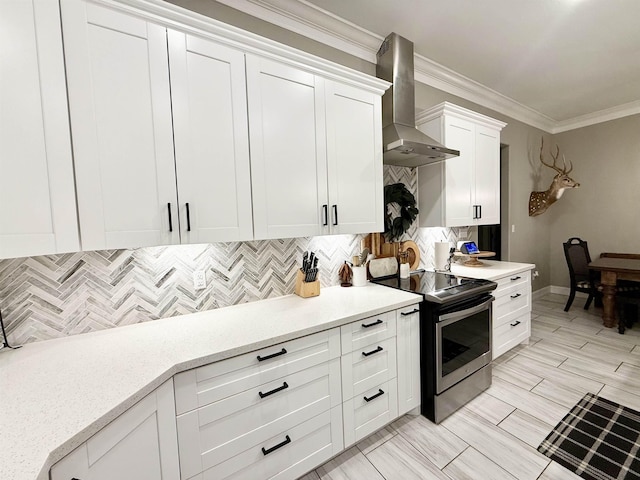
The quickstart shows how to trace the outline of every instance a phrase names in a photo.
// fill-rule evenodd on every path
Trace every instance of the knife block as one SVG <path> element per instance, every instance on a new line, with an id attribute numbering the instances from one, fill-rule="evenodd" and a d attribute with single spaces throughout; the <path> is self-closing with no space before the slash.
<path id="1" fill-rule="evenodd" d="M 320 294 L 320 282 L 318 277 L 316 277 L 316 280 L 312 282 L 304 282 L 304 273 L 298 268 L 297 273 L 295 288 L 295 294 L 303 298 L 307 298 L 317 296 Z"/>

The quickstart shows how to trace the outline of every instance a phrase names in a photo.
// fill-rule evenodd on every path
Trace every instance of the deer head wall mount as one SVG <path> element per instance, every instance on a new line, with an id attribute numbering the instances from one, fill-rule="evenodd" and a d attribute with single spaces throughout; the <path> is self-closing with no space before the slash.
<path id="1" fill-rule="evenodd" d="M 556 145 L 556 153 L 551 155 L 554 160 L 553 165 L 549 164 L 544 161 L 543 150 L 544 140 L 542 139 L 540 154 L 540 160 L 542 164 L 558 172 L 554 177 L 550 187 L 545 191 L 537 191 L 531 192 L 529 203 L 529 216 L 536 216 L 545 212 L 549 206 L 556 202 L 562 195 L 567 188 L 576 188 L 581 185 L 576 182 L 568 175 L 573 169 L 572 165 L 567 169 L 565 158 L 563 154 L 563 168 L 556 166 L 556 162 L 559 155 L 559 147 Z"/>

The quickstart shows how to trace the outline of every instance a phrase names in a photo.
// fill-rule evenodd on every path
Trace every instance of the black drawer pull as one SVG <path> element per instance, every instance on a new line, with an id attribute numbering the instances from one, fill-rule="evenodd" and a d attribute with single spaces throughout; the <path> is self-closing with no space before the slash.
<path id="1" fill-rule="evenodd" d="M 511 295 L 510 298 L 513 299 L 520 297 L 521 295 L 522 294 L 518 293 L 514 295 Z"/>
<path id="2" fill-rule="evenodd" d="M 367 396 L 363 397 L 366 402 L 369 402 L 379 397 L 385 393 L 382 389 L 379 389 L 378 393 L 368 398 L 366 397 Z"/>
<path id="3" fill-rule="evenodd" d="M 384 322 L 380 319 L 379 319 L 374 322 L 369 324 L 364 324 L 363 322 L 362 327 L 364 328 L 368 328 L 377 325 L 381 324 Z"/>
<path id="4" fill-rule="evenodd" d="M 516 277 L 511 277 L 510 279 L 511 281 L 515 281 L 521 279 L 521 277 L 519 276 L 514 276 Z"/>
<path id="5" fill-rule="evenodd" d="M 379 352 L 382 351 L 383 351 L 383 347 L 379 346 L 376 349 L 369 352 L 362 352 L 362 355 L 366 357 Z"/>
<path id="6" fill-rule="evenodd" d="M 325 204 L 323 206 L 323 226 L 327 226 L 328 224 L 328 206 L 329 205 Z"/>
<path id="7" fill-rule="evenodd" d="M 417 308 L 409 312 L 401 312 L 401 315 L 404 316 L 408 316 L 419 312 L 419 309 Z"/>
<path id="8" fill-rule="evenodd" d="M 522 322 L 518 321 L 514 322 L 516 323 L 509 324 L 513 327 L 514 327 L 520 324 Z"/>
<path id="9" fill-rule="evenodd" d="M 277 352 L 273 354 L 264 356 L 262 358 L 259 354 L 257 357 L 258 361 L 262 361 L 270 359 L 287 353 L 286 349 L 284 348 L 282 348 L 280 352 Z"/>
<path id="10" fill-rule="evenodd" d="M 189 232 L 191 231 L 190 214 L 190 207 L 188 201 L 186 204 L 187 228 L 188 233 Z"/>
<path id="11" fill-rule="evenodd" d="M 171 204 L 170 202 L 166 205 L 168 205 L 168 214 L 169 228 L 169 232 L 171 232 L 173 231 L 172 224 L 172 217 Z"/>
<path id="12" fill-rule="evenodd" d="M 288 388 L 289 387 L 287 383 L 283 381 L 283 385 L 265 393 L 258 391 L 260 398 L 264 398 L 268 396 Z"/>
<path id="13" fill-rule="evenodd" d="M 262 448 L 262 452 L 265 456 L 282 447 L 292 442 L 288 435 L 286 435 L 285 440 L 282 442 L 266 450 L 263 446 Z"/>

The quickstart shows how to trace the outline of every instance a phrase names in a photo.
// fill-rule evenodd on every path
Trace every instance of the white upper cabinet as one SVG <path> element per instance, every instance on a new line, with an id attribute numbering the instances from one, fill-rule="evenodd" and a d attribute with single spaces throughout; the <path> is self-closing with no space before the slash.
<path id="1" fill-rule="evenodd" d="M 256 239 L 297 237 L 320 235 L 328 222 L 327 173 L 324 92 L 324 79 L 299 69 L 257 56 L 247 55 L 247 77 L 254 220 L 254 231 Z"/>
<path id="2" fill-rule="evenodd" d="M 80 0 L 63 0 L 61 4 L 68 83 L 70 110 L 82 244 L 83 250 L 124 248 L 179 243 L 176 183 L 174 160 L 166 29 L 136 17 Z"/>
<path id="3" fill-rule="evenodd" d="M 69 131 L 63 56 L 58 3 L 54 0 L 2 0 L 0 4 L 0 110 L 0 258 L 16 257 L 77 251 L 79 247 L 72 160 Z"/>
<path id="4" fill-rule="evenodd" d="M 301 69 L 256 56 L 247 56 L 247 71 L 254 222 L 256 239 L 383 231 L 383 196 L 381 118 L 381 102 L 380 95 L 318 76 Z"/>
<path id="5" fill-rule="evenodd" d="M 328 181 L 331 217 L 331 233 L 349 234 L 384 231 L 383 217 L 384 196 L 382 154 L 381 99 L 379 95 L 327 80 L 326 89 Z"/>
<path id="6" fill-rule="evenodd" d="M 125 248 L 167 244 L 249 240 L 253 238 L 252 224 L 244 53 L 206 39 L 171 30 L 119 11 L 80 0 L 65 0 L 62 5 L 66 42 L 72 124 L 83 249 Z"/>
<path id="7" fill-rule="evenodd" d="M 225 241 L 251 240 L 253 236 L 245 73 L 244 53 L 201 38 L 170 30 L 168 34 L 174 135 L 181 239 L 183 243 L 207 243 Z"/>
<path id="8" fill-rule="evenodd" d="M 460 156 L 449 159 L 439 163 L 418 167 L 418 191 L 419 223 L 421 227 L 438 226 L 454 227 L 459 226 L 496 224 L 500 223 L 500 131 L 507 124 L 449 103 L 445 102 L 420 114 L 416 121 L 418 129 L 438 140 L 446 146 L 460 151 Z"/>

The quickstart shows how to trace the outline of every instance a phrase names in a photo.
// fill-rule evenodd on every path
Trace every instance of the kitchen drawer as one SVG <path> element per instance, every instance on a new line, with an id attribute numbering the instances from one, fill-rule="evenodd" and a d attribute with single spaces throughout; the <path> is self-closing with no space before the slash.
<path id="1" fill-rule="evenodd" d="M 342 353 L 343 355 L 349 352 L 359 350 L 366 346 L 379 341 L 390 338 L 396 335 L 396 327 L 395 310 L 378 315 L 366 318 L 362 320 L 345 325 L 341 327 L 342 347 Z"/>
<path id="2" fill-rule="evenodd" d="M 382 341 L 376 342 L 342 356 L 342 385 L 343 399 L 347 399 L 371 389 L 377 385 L 390 379 L 396 377 L 396 336 Z"/>
<path id="3" fill-rule="evenodd" d="M 177 374 L 174 378 L 176 401 L 176 412 L 180 414 L 275 380 L 291 373 L 297 372 L 340 356 L 340 330 L 335 328 L 252 352 Z"/>
<path id="4" fill-rule="evenodd" d="M 191 478 L 201 480 L 244 480 L 251 479 L 294 480 L 337 454 L 343 449 L 342 420 L 341 406 L 339 406 L 310 418 L 299 424 L 273 435 L 261 442 L 253 444 L 237 455 L 219 464 L 206 469 L 203 473 Z M 268 451 L 279 445 L 283 445 L 270 452 Z"/>
<path id="5" fill-rule="evenodd" d="M 220 400 L 216 402 L 178 416 L 177 421 L 181 476 L 186 479 L 242 453 L 248 445 L 256 445 L 292 428 L 310 418 L 341 404 L 340 383 L 340 362 L 337 358 L 327 362 L 289 375 Z"/>
<path id="6" fill-rule="evenodd" d="M 526 313 L 531 311 L 531 293 L 528 285 L 524 285 L 519 288 L 512 289 L 510 294 L 499 297 L 495 299 L 493 307 L 493 324 L 494 328 L 501 326 Z"/>
<path id="7" fill-rule="evenodd" d="M 530 319 L 530 311 L 519 317 L 494 329 L 492 342 L 493 360 L 523 341 L 529 338 L 531 334 Z"/>
<path id="8" fill-rule="evenodd" d="M 493 292 L 494 298 L 499 298 L 506 295 L 510 295 L 515 290 L 523 288 L 530 290 L 530 270 L 498 279 L 496 282 L 498 286 Z"/>
<path id="9" fill-rule="evenodd" d="M 398 414 L 397 387 L 396 379 L 394 378 L 344 402 L 343 407 L 343 412 L 345 447 L 349 446 L 371 434 L 397 418 Z"/>

